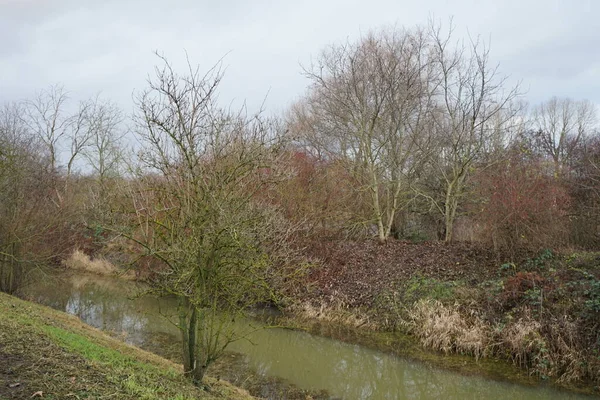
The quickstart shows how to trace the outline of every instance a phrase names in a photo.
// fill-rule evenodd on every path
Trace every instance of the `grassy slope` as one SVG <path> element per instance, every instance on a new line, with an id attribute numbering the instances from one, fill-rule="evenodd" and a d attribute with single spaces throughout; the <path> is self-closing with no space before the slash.
<path id="1" fill-rule="evenodd" d="M 39 391 L 45 399 L 203 399 L 251 399 L 249 395 L 225 382 L 207 379 L 210 391 L 202 390 L 194 386 L 183 377 L 180 366 L 150 353 L 118 341 L 66 314 L 46 307 L 28 302 L 0 293 L 0 399 L 28 399 Z M 33 397 L 43 397 L 39 394 Z"/>

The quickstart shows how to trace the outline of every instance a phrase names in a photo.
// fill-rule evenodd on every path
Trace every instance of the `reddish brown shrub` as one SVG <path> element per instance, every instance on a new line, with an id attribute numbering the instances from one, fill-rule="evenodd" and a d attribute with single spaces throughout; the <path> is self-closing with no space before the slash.
<path id="1" fill-rule="evenodd" d="M 526 292 L 533 289 L 542 287 L 545 281 L 544 278 L 535 272 L 517 272 L 514 276 L 510 277 L 505 281 L 504 288 L 502 295 L 502 300 L 509 305 L 514 305 L 522 299 Z"/>
<path id="2" fill-rule="evenodd" d="M 342 233 L 347 233 L 360 224 L 355 222 L 365 220 L 364 215 L 368 213 L 360 196 L 359 185 L 347 172 L 340 162 L 333 160 L 322 160 L 302 151 L 292 151 L 281 161 L 285 164 L 281 167 L 288 171 L 288 178 L 276 187 L 275 192 L 261 194 L 270 197 L 273 202 L 280 206 L 286 218 L 296 223 L 301 222 L 305 227 L 309 235 L 326 236 L 336 236 Z"/>
<path id="3" fill-rule="evenodd" d="M 476 179 L 478 190 L 482 200 L 475 218 L 479 228 L 479 236 L 482 241 L 492 244 L 497 251 L 503 250 L 514 256 L 517 251 L 525 249 L 530 250 L 558 247 L 564 244 L 568 235 L 568 220 L 567 213 L 570 203 L 570 199 L 565 189 L 554 177 L 547 174 L 541 161 L 526 159 L 519 154 L 514 154 L 511 158 L 479 173 Z"/>

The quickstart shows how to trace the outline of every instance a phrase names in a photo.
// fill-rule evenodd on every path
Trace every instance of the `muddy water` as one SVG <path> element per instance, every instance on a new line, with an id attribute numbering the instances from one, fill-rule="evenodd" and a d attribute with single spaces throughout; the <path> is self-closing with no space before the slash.
<path id="1" fill-rule="evenodd" d="M 531 387 L 489 380 L 475 376 L 466 376 L 429 367 L 421 363 L 414 362 L 363 347 L 291 330 L 278 328 L 259 330 L 253 333 L 249 339 L 231 344 L 231 350 L 236 353 L 228 357 L 230 366 L 218 365 L 214 372 L 241 386 L 251 381 L 254 392 L 272 399 L 298 398 L 298 392 L 311 391 L 314 397 L 338 399 L 557 399 L 582 399 L 586 397 L 545 387 Z M 83 275 L 74 275 L 60 280 L 46 279 L 27 288 L 25 297 L 78 316 L 85 322 L 120 337 L 127 342 L 167 356 L 174 356 L 179 348 L 177 330 L 169 319 L 175 312 L 174 300 L 148 297 L 134 298 L 136 291 L 133 283 L 102 277 Z M 281 389 L 283 382 L 298 389 L 294 396 Z M 246 328 L 250 321 L 240 322 L 242 328 Z"/>

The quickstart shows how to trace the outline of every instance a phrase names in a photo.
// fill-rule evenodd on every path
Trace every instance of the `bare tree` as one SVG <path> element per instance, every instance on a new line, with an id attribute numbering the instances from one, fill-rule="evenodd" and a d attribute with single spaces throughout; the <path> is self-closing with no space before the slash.
<path id="1" fill-rule="evenodd" d="M 452 27 L 445 35 L 439 25 L 430 24 L 429 32 L 434 48 L 434 63 L 439 77 L 435 85 L 435 94 L 436 106 L 430 115 L 435 127 L 435 150 L 431 159 L 432 165 L 441 178 L 441 196 L 420 193 L 429 198 L 444 219 L 445 241 L 451 241 L 453 237 L 453 230 L 458 211 L 466 190 L 468 177 L 475 164 L 482 161 L 491 143 L 498 143 L 497 136 L 502 134 L 506 124 L 512 124 L 514 115 L 509 106 L 519 94 L 518 86 L 506 88 L 506 78 L 498 75 L 498 67 L 490 64 L 489 48 L 478 41 L 470 41 L 468 45 L 460 43 L 455 44 L 452 39 Z"/>
<path id="2" fill-rule="evenodd" d="M 45 168 L 47 161 L 45 152 L 38 139 L 23 122 L 24 109 L 20 104 L 4 104 L 0 109 L 0 291 L 13 292 L 21 285 L 33 267 L 48 262 L 48 254 L 44 245 L 50 229 L 56 227 L 55 213 L 48 213 L 50 178 Z"/>
<path id="3" fill-rule="evenodd" d="M 68 124 L 68 130 L 65 135 L 70 142 L 70 152 L 67 160 L 66 169 L 66 176 L 65 183 L 68 184 L 74 168 L 76 160 L 80 157 L 88 145 L 91 139 L 91 132 L 89 124 L 89 116 L 91 105 L 89 101 L 80 101 L 77 112 L 69 117 L 67 124 Z"/>
<path id="4" fill-rule="evenodd" d="M 274 171 L 268 168 L 274 148 L 268 145 L 271 139 L 266 124 L 259 118 L 248 118 L 242 113 L 233 113 L 219 108 L 215 102 L 216 91 L 223 74 L 218 65 L 204 75 L 190 65 L 185 75 L 178 75 L 167 61 L 161 56 L 162 67 L 156 68 L 156 75 L 148 81 L 149 88 L 137 97 L 136 131 L 144 146 L 141 152 L 142 169 L 140 175 L 132 184 L 131 198 L 133 206 L 132 230 L 123 233 L 140 246 L 144 254 L 153 257 L 157 265 L 152 285 L 155 293 L 174 295 L 179 299 L 179 314 L 177 324 L 183 339 L 183 361 L 185 372 L 199 384 L 210 364 L 220 356 L 229 343 L 245 335 L 233 329 L 232 321 L 245 312 L 248 305 L 271 298 L 272 291 L 268 283 L 274 273 L 270 267 L 272 255 L 265 247 L 278 232 L 278 221 L 267 207 L 257 205 L 254 200 L 256 192 L 261 190 L 263 179 L 270 179 Z"/>
<path id="5" fill-rule="evenodd" d="M 597 119 L 597 111 L 592 102 L 586 100 L 576 101 L 569 98 L 553 98 L 540 104 L 533 109 L 533 131 L 538 146 L 545 155 L 551 158 L 554 165 L 554 173 L 556 177 L 561 176 L 565 165 L 570 162 L 576 149 L 593 129 Z"/>
<path id="6" fill-rule="evenodd" d="M 377 225 L 377 235 L 380 241 L 384 241 L 390 236 L 397 211 L 404 206 L 406 194 L 410 192 L 407 178 L 418 163 L 416 142 L 422 139 L 425 116 L 431 104 L 429 88 L 432 70 L 430 62 L 426 33 L 421 30 L 391 29 L 368 35 L 356 43 L 334 46 L 323 52 L 316 63 L 305 70 L 305 74 L 311 81 L 308 95 L 293 111 L 293 124 L 300 132 L 300 137 L 306 146 L 332 158 L 344 160 L 349 170 L 362 182 L 364 191 L 368 192 L 372 210 L 372 221 Z"/>
<path id="7" fill-rule="evenodd" d="M 64 108 L 65 104 L 68 99 L 67 93 L 62 86 L 55 85 L 46 90 L 40 91 L 33 100 L 26 101 L 24 119 L 29 129 L 36 134 L 46 147 L 49 155 L 49 165 L 50 169 L 54 174 L 57 170 L 57 165 L 60 149 L 59 143 L 62 137 L 66 135 L 70 125 L 71 119 Z"/>
<path id="8" fill-rule="evenodd" d="M 84 157 L 93 171 L 97 176 L 101 185 L 109 176 L 114 176 L 118 175 L 123 153 L 122 146 L 122 140 L 125 134 L 122 130 L 123 118 L 121 110 L 114 104 L 108 101 L 102 101 L 97 97 L 89 102 L 84 116 L 87 126 L 86 147 L 81 151 Z"/>

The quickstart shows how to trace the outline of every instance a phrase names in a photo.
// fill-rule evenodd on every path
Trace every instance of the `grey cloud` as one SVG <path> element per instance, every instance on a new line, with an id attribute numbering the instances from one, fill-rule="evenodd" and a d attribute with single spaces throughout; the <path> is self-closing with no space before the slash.
<path id="1" fill-rule="evenodd" d="M 130 108 L 132 91 L 142 87 L 156 60 L 151 51 L 160 50 L 178 67 L 184 67 L 186 50 L 192 62 L 208 68 L 225 55 L 226 77 L 222 85 L 221 99 L 239 104 L 246 99 L 251 107 L 257 107 L 269 92 L 266 105 L 271 112 L 282 110 L 303 92 L 306 83 L 300 74 L 299 63 L 306 63 L 327 44 L 356 38 L 371 29 L 390 24 L 410 26 L 426 23 L 431 16 L 446 21 L 452 15 L 459 35 L 481 36 L 492 41 L 492 57 L 501 64 L 501 71 L 530 88 L 528 97 L 536 101 L 555 95 L 569 95 L 576 98 L 587 97 L 600 104 L 600 99 L 599 34 L 592 29 L 600 9 L 595 1 L 496 0 L 474 1 L 424 0 L 420 1 L 374 0 L 367 2 L 357 0 L 255 1 L 230 0 L 221 2 L 186 0 L 175 2 L 131 0 L 126 1 L 112 0 L 100 2 L 65 0 L 0 0 L 0 34 L 4 39 L 0 46 L 0 101 L 28 96 L 34 90 L 59 82 L 81 98 L 99 91 Z"/>

